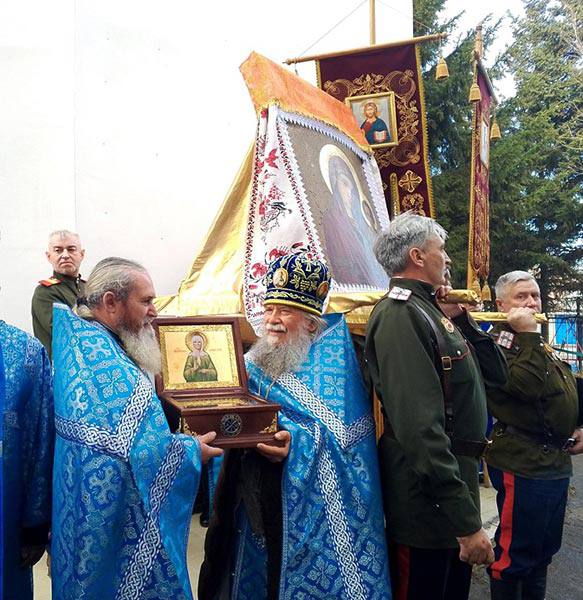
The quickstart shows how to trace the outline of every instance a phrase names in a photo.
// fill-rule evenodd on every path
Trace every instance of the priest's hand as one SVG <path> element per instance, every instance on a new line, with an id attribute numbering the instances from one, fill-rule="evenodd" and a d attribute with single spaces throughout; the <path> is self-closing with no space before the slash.
<path id="1" fill-rule="evenodd" d="M 45 551 L 45 544 L 41 544 L 39 545 L 27 545 L 21 547 L 21 562 L 20 564 L 21 568 L 28 568 L 34 566 L 42 557 Z"/>
<path id="2" fill-rule="evenodd" d="M 216 432 L 212 431 L 202 435 L 197 435 L 196 438 L 200 444 L 201 452 L 201 460 L 203 464 L 206 464 L 210 458 L 211 458 L 223 455 L 223 450 L 219 448 L 214 447 L 210 445 L 216 437 Z"/>
<path id="3" fill-rule="evenodd" d="M 285 430 L 281 430 L 274 434 L 275 441 L 283 442 L 284 446 L 273 446 L 262 443 L 257 444 L 256 448 L 258 452 L 270 461 L 274 463 L 281 462 L 286 459 L 289 453 L 291 438 L 290 432 Z"/>

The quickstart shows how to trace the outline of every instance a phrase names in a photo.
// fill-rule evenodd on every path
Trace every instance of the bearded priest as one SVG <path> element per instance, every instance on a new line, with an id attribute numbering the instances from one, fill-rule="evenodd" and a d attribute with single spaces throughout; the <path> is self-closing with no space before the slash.
<path id="1" fill-rule="evenodd" d="M 270 265 L 266 277 L 265 309 L 262 335 L 246 356 L 250 392 L 281 405 L 277 437 L 281 447 L 259 445 L 254 449 L 229 450 L 224 460 L 217 487 L 213 512 L 205 543 L 205 557 L 199 580 L 199 600 L 231 598 L 254 600 L 294 598 L 314 599 L 345 598 L 368 600 L 387 600 L 391 597 L 375 439 L 374 420 L 348 328 L 342 314 L 321 315 L 330 285 L 328 266 L 304 253 L 280 257 Z"/>
<path id="2" fill-rule="evenodd" d="M 85 296 L 79 299 L 75 314 L 62 304 L 54 308 L 53 353 L 55 372 L 55 421 L 57 434 L 55 454 L 52 535 L 52 594 L 60 600 L 76 600 L 80 598 L 192 599 L 186 561 L 186 545 L 192 509 L 199 481 L 201 463 L 223 452 L 208 445 L 216 435 L 212 432 L 196 438 L 170 432 L 160 403 L 153 390 L 151 376 L 161 370 L 160 351 L 150 322 L 157 316 L 153 301 L 155 293 L 150 276 L 142 266 L 130 260 L 113 257 L 98 262 L 86 283 Z"/>

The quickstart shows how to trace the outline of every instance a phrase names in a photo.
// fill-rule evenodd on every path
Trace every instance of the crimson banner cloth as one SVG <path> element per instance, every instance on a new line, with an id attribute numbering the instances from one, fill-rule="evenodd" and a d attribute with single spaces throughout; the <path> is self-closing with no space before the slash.
<path id="1" fill-rule="evenodd" d="M 492 98 L 486 75 L 480 62 L 476 62 L 477 82 L 480 89 L 481 99 L 473 103 L 471 177 L 470 183 L 469 214 L 468 277 L 467 283 L 468 287 L 480 293 L 483 286 L 487 281 L 489 271 L 490 249 L 489 226 L 489 157 L 490 135 L 490 107 Z"/>
<path id="2" fill-rule="evenodd" d="M 393 215 L 409 210 L 422 215 L 435 217 L 428 158 L 424 94 L 417 43 L 411 41 L 397 46 L 316 60 L 319 87 L 337 99 L 348 103 L 373 150 L 380 170 L 387 207 Z"/>

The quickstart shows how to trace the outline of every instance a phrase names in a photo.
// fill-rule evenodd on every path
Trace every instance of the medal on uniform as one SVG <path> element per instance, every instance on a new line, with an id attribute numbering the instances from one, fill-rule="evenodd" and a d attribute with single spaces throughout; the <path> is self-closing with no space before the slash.
<path id="1" fill-rule="evenodd" d="M 452 333 L 455 331 L 455 327 L 453 323 L 446 317 L 445 316 L 441 318 L 441 322 L 444 327 L 448 333 Z"/>
<path id="2" fill-rule="evenodd" d="M 500 332 L 500 333 L 496 341 L 498 345 L 507 349 L 511 349 L 512 348 L 515 335 L 508 331 L 504 330 Z"/>

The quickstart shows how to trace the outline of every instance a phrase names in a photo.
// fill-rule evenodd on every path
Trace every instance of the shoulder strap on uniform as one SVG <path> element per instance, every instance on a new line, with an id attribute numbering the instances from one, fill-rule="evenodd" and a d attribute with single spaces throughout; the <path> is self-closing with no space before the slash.
<path id="1" fill-rule="evenodd" d="M 454 430 L 454 417 L 453 402 L 451 388 L 451 380 L 452 358 L 447 353 L 447 345 L 441 332 L 429 315 L 420 305 L 412 304 L 415 308 L 424 318 L 430 327 L 438 350 L 438 356 L 436 361 L 436 365 L 440 378 L 442 387 L 444 402 L 445 426 L 445 431 L 448 436 L 453 436 Z"/>
<path id="2" fill-rule="evenodd" d="M 56 284 L 61 283 L 61 280 L 58 279 L 53 277 L 54 278 L 44 279 L 39 281 L 39 284 L 48 287 L 52 286 Z"/>

